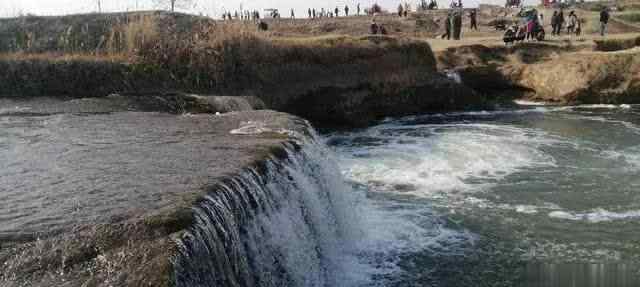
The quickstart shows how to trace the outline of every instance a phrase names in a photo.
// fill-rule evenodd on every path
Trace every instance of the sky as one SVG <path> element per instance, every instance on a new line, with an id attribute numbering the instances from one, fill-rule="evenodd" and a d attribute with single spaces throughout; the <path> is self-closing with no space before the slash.
<path id="1" fill-rule="evenodd" d="M 101 2 L 101 10 L 105 12 L 145 10 L 168 8 L 167 5 L 159 5 L 155 2 L 169 0 L 0 0 L 0 17 L 13 17 L 21 15 L 32 14 L 44 16 L 72 14 L 77 13 L 98 12 L 98 2 Z M 347 4 L 353 9 L 358 2 L 363 8 L 377 2 L 386 9 L 394 10 L 400 2 L 408 1 L 414 8 L 418 0 L 293 0 L 186 0 L 194 3 L 178 10 L 185 12 L 205 15 L 218 18 L 224 10 L 239 10 L 241 6 L 245 9 L 255 9 L 262 10 L 266 8 L 275 8 L 280 9 L 282 14 L 288 16 L 290 8 L 294 8 L 298 17 L 305 16 L 308 7 L 327 8 L 343 7 Z M 481 3 L 504 5 L 504 0 L 463 0 L 464 7 L 474 7 Z M 450 0 L 438 0 L 439 5 L 446 6 Z M 538 3 L 538 0 L 524 0 L 529 4 Z M 180 2 L 185 0 L 176 0 Z"/>

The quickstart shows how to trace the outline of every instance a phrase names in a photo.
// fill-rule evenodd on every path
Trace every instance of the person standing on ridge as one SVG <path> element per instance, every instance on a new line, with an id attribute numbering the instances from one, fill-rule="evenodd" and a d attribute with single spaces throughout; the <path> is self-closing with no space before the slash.
<path id="1" fill-rule="evenodd" d="M 310 7 L 308 10 L 308 18 L 310 18 L 311 20 L 312 16 L 312 11 Z"/>
<path id="2" fill-rule="evenodd" d="M 556 35 L 560 35 L 565 22 L 564 13 L 562 9 L 561 9 L 557 17 L 557 31 Z"/>
<path id="3" fill-rule="evenodd" d="M 461 40 L 462 34 L 462 13 L 463 13 L 461 8 L 460 10 L 454 13 L 453 18 L 453 36 L 454 40 Z"/>
<path id="4" fill-rule="evenodd" d="M 316 10 L 314 7 L 312 10 L 312 18 L 315 19 L 316 17 Z"/>
<path id="5" fill-rule="evenodd" d="M 401 17 L 403 16 L 403 6 L 401 3 L 398 7 L 397 13 L 398 11 L 398 16 Z"/>
<path id="6" fill-rule="evenodd" d="M 452 17 L 451 12 L 449 12 L 446 19 L 445 20 L 445 32 L 441 37 L 441 39 L 445 39 L 450 40 L 451 36 L 452 24 Z"/>
<path id="7" fill-rule="evenodd" d="M 610 16 L 608 9 L 608 7 L 603 7 L 603 8 L 600 14 L 600 33 L 602 37 L 604 37 L 606 33 L 608 23 Z"/>
<path id="8" fill-rule="evenodd" d="M 557 27 L 558 16 L 558 12 L 556 11 L 554 11 L 552 16 L 551 19 L 552 35 L 556 35 Z"/>
<path id="9" fill-rule="evenodd" d="M 361 12 L 360 4 L 359 2 L 357 5 L 357 15 L 360 16 L 360 10 Z"/>
<path id="10" fill-rule="evenodd" d="M 348 17 L 349 15 L 349 9 L 348 5 L 345 5 L 344 9 L 345 13 L 345 17 Z"/>
<path id="11" fill-rule="evenodd" d="M 473 30 L 478 30 L 477 23 L 477 13 L 476 9 L 472 9 L 469 15 L 470 19 L 470 29 Z"/>
<path id="12" fill-rule="evenodd" d="M 378 26 L 375 20 L 376 19 L 373 19 L 370 25 L 370 34 L 374 35 L 378 34 L 379 27 Z"/>
<path id="13" fill-rule="evenodd" d="M 295 13 L 293 7 L 290 11 L 290 15 L 291 19 L 294 19 L 295 17 Z"/>
<path id="14" fill-rule="evenodd" d="M 339 11 L 340 11 L 338 7 L 336 7 L 334 11 L 335 12 L 335 16 L 336 18 L 339 17 Z"/>
<path id="15" fill-rule="evenodd" d="M 575 11 L 571 11 L 569 15 L 568 23 L 567 28 L 567 32 L 568 34 L 572 34 L 574 33 L 577 26 L 578 19 L 576 13 L 575 15 Z"/>

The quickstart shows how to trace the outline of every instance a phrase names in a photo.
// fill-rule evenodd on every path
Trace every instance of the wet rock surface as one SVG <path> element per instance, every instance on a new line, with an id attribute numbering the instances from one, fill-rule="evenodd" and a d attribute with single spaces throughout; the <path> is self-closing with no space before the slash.
<path id="1" fill-rule="evenodd" d="M 107 113 L 131 111 L 146 112 L 159 112 L 175 114 L 201 114 L 206 113 L 210 114 L 265 109 L 264 103 L 259 99 L 249 96 L 237 97 L 229 96 L 200 95 L 180 93 L 130 93 L 126 94 L 114 94 L 104 97 L 96 97 L 72 99 L 46 98 L 42 97 L 25 99 L 0 98 L 0 115 L 47 115 L 67 113 Z"/>
<path id="2" fill-rule="evenodd" d="M 271 111 L 249 111 L 217 115 L 175 115 L 163 113 L 123 112 L 100 114 L 0 115 L 1 134 L 0 155 L 7 168 L 1 170 L 0 215 L 0 286 L 171 286 L 173 278 L 172 259 L 177 249 L 175 240 L 192 222 L 192 206 L 207 193 L 207 188 L 226 177 L 231 176 L 272 156 L 276 156 L 293 134 L 302 135 L 308 132 L 307 122 L 289 115 Z M 248 130 L 253 132 L 231 132 L 235 130 Z M 252 130 L 247 126 L 260 126 Z"/>

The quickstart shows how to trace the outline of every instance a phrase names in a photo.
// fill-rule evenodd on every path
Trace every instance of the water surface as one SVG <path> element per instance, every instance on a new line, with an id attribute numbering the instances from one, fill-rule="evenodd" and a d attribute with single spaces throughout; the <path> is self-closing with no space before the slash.
<path id="1" fill-rule="evenodd" d="M 382 217 L 393 218 L 394 234 L 386 234 L 391 246 L 386 254 L 391 270 L 375 282 L 383 286 L 640 286 L 640 107 L 616 106 L 583 106 L 566 108 L 540 107 L 509 111 L 465 113 L 420 116 L 391 120 L 365 130 L 331 135 L 328 141 L 338 153 L 340 165 L 346 178 L 367 195 Z"/>

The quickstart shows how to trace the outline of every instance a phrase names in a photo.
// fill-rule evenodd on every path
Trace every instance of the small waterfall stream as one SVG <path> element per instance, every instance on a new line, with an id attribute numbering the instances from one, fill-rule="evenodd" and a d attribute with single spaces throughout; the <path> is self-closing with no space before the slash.
<path id="1" fill-rule="evenodd" d="M 353 207 L 355 200 L 347 190 L 352 187 L 346 185 L 330 154 L 315 135 L 302 145 L 286 144 L 286 153 L 279 158 L 273 156 L 261 166 L 246 170 L 238 176 L 225 180 L 211 189 L 208 196 L 195 208 L 195 224 L 184 236 L 180 242 L 180 255 L 175 262 L 176 286 L 339 286 L 345 284 L 346 269 L 340 265 L 350 261 L 352 244 L 359 235 L 356 215 Z"/>

